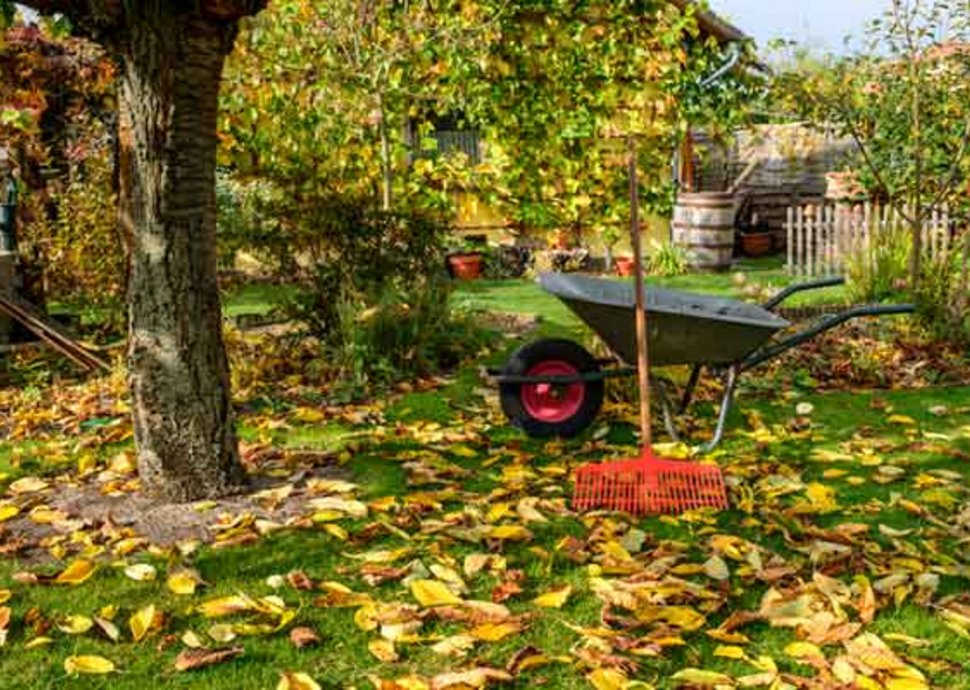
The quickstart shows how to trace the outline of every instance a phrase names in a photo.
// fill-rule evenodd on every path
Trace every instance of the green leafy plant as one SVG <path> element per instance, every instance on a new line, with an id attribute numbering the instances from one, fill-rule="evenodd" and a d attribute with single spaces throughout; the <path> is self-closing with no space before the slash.
<path id="1" fill-rule="evenodd" d="M 653 240 L 651 251 L 646 261 L 646 270 L 649 274 L 664 277 L 670 277 L 687 274 L 689 266 L 688 257 L 685 249 L 669 242 L 662 243 Z"/>
<path id="2" fill-rule="evenodd" d="M 970 233 L 964 233 L 955 247 L 938 257 L 924 262 L 924 275 L 916 287 L 915 296 L 920 308 L 919 313 L 920 321 L 933 337 L 939 340 L 970 344 Z"/>
<path id="3" fill-rule="evenodd" d="M 891 225 L 885 228 L 880 228 L 875 225 L 870 229 L 868 246 L 854 252 L 850 252 L 846 257 L 846 267 L 847 287 L 849 299 L 854 302 L 870 302 L 883 300 L 898 292 L 905 279 L 910 251 L 910 238 L 907 229 L 903 226 Z"/>

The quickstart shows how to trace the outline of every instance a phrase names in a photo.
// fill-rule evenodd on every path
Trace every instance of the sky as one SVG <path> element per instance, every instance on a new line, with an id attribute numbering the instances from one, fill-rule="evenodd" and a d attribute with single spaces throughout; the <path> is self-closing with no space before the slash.
<path id="1" fill-rule="evenodd" d="M 861 35 L 868 20 L 879 16 L 889 5 L 889 0 L 709 0 L 711 7 L 746 33 L 756 39 L 762 48 L 772 38 L 788 38 L 812 45 L 820 52 L 842 52 L 843 38 L 848 34 Z"/>

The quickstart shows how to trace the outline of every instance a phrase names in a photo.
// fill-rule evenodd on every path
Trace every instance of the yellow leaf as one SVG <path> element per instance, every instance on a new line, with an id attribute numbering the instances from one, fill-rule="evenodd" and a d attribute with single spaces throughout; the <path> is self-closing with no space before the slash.
<path id="1" fill-rule="evenodd" d="M 917 424 L 916 420 L 909 416 L 897 414 L 894 414 L 887 417 L 887 422 L 891 424 L 906 425 L 915 425 Z"/>
<path id="2" fill-rule="evenodd" d="M 745 651 L 741 647 L 730 645 L 719 645 L 714 652 L 714 656 L 719 657 L 739 660 L 740 659 L 744 659 L 746 655 Z"/>
<path id="3" fill-rule="evenodd" d="M 110 661 L 100 656 L 84 655 L 68 657 L 64 663 L 65 671 L 69 674 L 105 674 L 113 672 L 115 668 L 114 664 Z"/>
<path id="4" fill-rule="evenodd" d="M 149 605 L 140 609 L 132 615 L 129 621 L 129 625 L 132 636 L 135 642 L 140 642 L 152 628 L 155 619 L 156 611 L 154 605 Z"/>
<path id="5" fill-rule="evenodd" d="M 57 628 L 67 634 L 81 635 L 90 630 L 94 626 L 94 621 L 86 616 L 78 615 L 67 615 L 63 621 L 57 624 Z"/>
<path id="6" fill-rule="evenodd" d="M 156 577 L 156 568 L 150 564 L 140 563 L 126 567 L 124 571 L 126 576 L 135 581 L 153 581 Z"/>
<path id="7" fill-rule="evenodd" d="M 438 642 L 430 648 L 435 653 L 442 656 L 461 656 L 467 653 L 475 644 L 476 640 L 472 635 L 466 634 L 457 634 L 446 638 Z"/>
<path id="8" fill-rule="evenodd" d="M 533 603 L 537 606 L 545 608 L 560 608 L 565 604 L 572 592 L 572 587 L 567 585 L 542 594 L 534 599 Z"/>
<path id="9" fill-rule="evenodd" d="M 310 676 L 305 673 L 299 672 L 294 673 L 282 672 L 280 681 L 277 686 L 277 690 L 321 690 L 320 685 L 313 680 Z"/>
<path id="10" fill-rule="evenodd" d="M 462 600 L 451 591 L 444 583 L 434 580 L 415 580 L 410 583 L 410 587 L 412 594 L 419 603 L 423 606 L 433 606 L 455 604 L 461 603 Z"/>
<path id="11" fill-rule="evenodd" d="M 48 637 L 42 636 L 33 638 L 24 645 L 24 649 L 32 649 L 38 647 L 45 646 L 53 643 L 53 639 Z"/>
<path id="12" fill-rule="evenodd" d="M 92 561 L 82 558 L 78 558 L 71 562 L 53 581 L 59 584 L 76 585 L 81 584 L 91 577 L 96 570 L 96 566 Z"/>
<path id="13" fill-rule="evenodd" d="M 229 642 L 236 638 L 236 633 L 233 626 L 228 624 L 213 624 L 208 631 L 208 635 L 215 641 L 220 644 Z"/>
<path id="14" fill-rule="evenodd" d="M 179 570 L 168 575 L 166 584 L 169 590 L 178 595 L 193 595 L 198 584 L 198 580 L 193 572 L 186 570 Z"/>
<path id="15" fill-rule="evenodd" d="M 627 676 L 617 669 L 599 668 L 588 674 L 586 678 L 593 687 L 597 690 L 623 690 L 627 687 L 628 681 Z"/>
<path id="16" fill-rule="evenodd" d="M 362 502 L 355 500 L 351 500 L 328 496 L 309 500 L 310 507 L 319 514 L 326 514 L 335 513 L 359 518 L 363 518 L 367 516 L 368 512 L 367 506 Z"/>
<path id="17" fill-rule="evenodd" d="M 36 477 L 25 477 L 12 482 L 8 488 L 9 492 L 16 494 L 28 493 L 41 491 L 45 489 L 49 486 L 48 482 Z"/>
<path id="18" fill-rule="evenodd" d="M 715 554 L 704 563 L 704 571 L 707 576 L 713 579 L 720 581 L 727 580 L 730 576 L 730 572 L 726 563 L 723 559 Z"/>
<path id="19" fill-rule="evenodd" d="M 885 690 L 928 690 L 930 686 L 923 680 L 916 678 L 891 678 L 883 682 Z"/>
<path id="20" fill-rule="evenodd" d="M 368 649 L 372 655 L 381 661 L 387 663 L 391 663 L 397 661 L 399 657 L 392 641 L 384 639 L 375 639 L 368 642 Z"/>
<path id="21" fill-rule="evenodd" d="M 508 621 L 500 623 L 485 623 L 474 628 L 470 631 L 470 635 L 475 638 L 483 641 L 492 642 L 498 641 L 521 631 L 521 627 L 516 621 Z"/>
<path id="22" fill-rule="evenodd" d="M 685 684 L 703 686 L 733 685 L 733 681 L 729 676 L 716 672 L 693 668 L 687 668 L 677 672 L 670 678 L 682 685 Z"/>
<path id="23" fill-rule="evenodd" d="M 205 647 L 203 639 L 195 632 L 191 630 L 186 630 L 180 638 L 183 644 L 190 648 L 196 649 Z"/>
<path id="24" fill-rule="evenodd" d="M 785 654 L 793 658 L 799 659 L 824 658 L 824 655 L 819 647 L 811 643 L 805 642 L 797 641 L 791 643 L 785 647 Z"/>
<path id="25" fill-rule="evenodd" d="M 233 614 L 251 610 L 255 607 L 255 603 L 250 598 L 243 595 L 233 595 L 210 600 L 199 605 L 197 609 L 199 613 L 208 618 L 214 618 Z"/>
<path id="26" fill-rule="evenodd" d="M 522 541 L 526 541 L 532 538 L 532 532 L 523 526 L 519 525 L 502 525 L 491 528 L 487 533 L 488 538 L 503 540 Z"/>
<path id="27" fill-rule="evenodd" d="M 458 444 L 449 447 L 448 450 L 451 454 L 466 458 L 474 458 L 478 457 L 478 453 L 464 445 Z"/>
<path id="28" fill-rule="evenodd" d="M 0 522 L 6 521 L 19 514 L 20 510 L 17 506 L 8 503 L 6 504 L 0 505 Z"/>
<path id="29" fill-rule="evenodd" d="M 679 627 L 687 631 L 697 630 L 705 624 L 706 620 L 704 615 L 688 607 L 682 606 L 669 606 L 648 605 L 638 608 L 635 612 L 637 619 L 645 623 L 660 621 Z"/>

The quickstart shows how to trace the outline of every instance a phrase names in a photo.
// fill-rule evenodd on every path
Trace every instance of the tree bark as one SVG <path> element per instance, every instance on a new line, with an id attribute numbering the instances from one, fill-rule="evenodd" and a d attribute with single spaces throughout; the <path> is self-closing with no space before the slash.
<path id="1" fill-rule="evenodd" d="M 217 281 L 215 217 L 215 179 L 217 107 L 222 68 L 235 36 L 237 23 L 199 12 L 171 9 L 176 3 L 143 3 L 129 15 L 119 47 L 124 61 L 121 104 L 131 136 L 122 138 L 123 160 L 129 161 L 122 197 L 123 223 L 132 233 L 129 293 L 129 379 L 140 477 L 146 489 L 169 500 L 185 501 L 228 494 L 245 485 L 245 475 L 239 459 L 231 402 L 228 363 L 222 339 L 222 320 Z"/>

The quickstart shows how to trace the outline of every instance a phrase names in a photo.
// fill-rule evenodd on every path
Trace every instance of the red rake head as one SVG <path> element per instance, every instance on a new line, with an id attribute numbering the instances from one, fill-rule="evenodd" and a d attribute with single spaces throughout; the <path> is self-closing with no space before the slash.
<path id="1" fill-rule="evenodd" d="M 638 514 L 653 513 L 678 513 L 688 510 L 709 507 L 720 509 L 727 508 L 726 490 L 722 474 L 716 466 L 659 458 L 646 448 L 640 459 L 589 464 L 580 468 L 576 474 L 573 507 L 577 510 L 608 509 Z"/>

